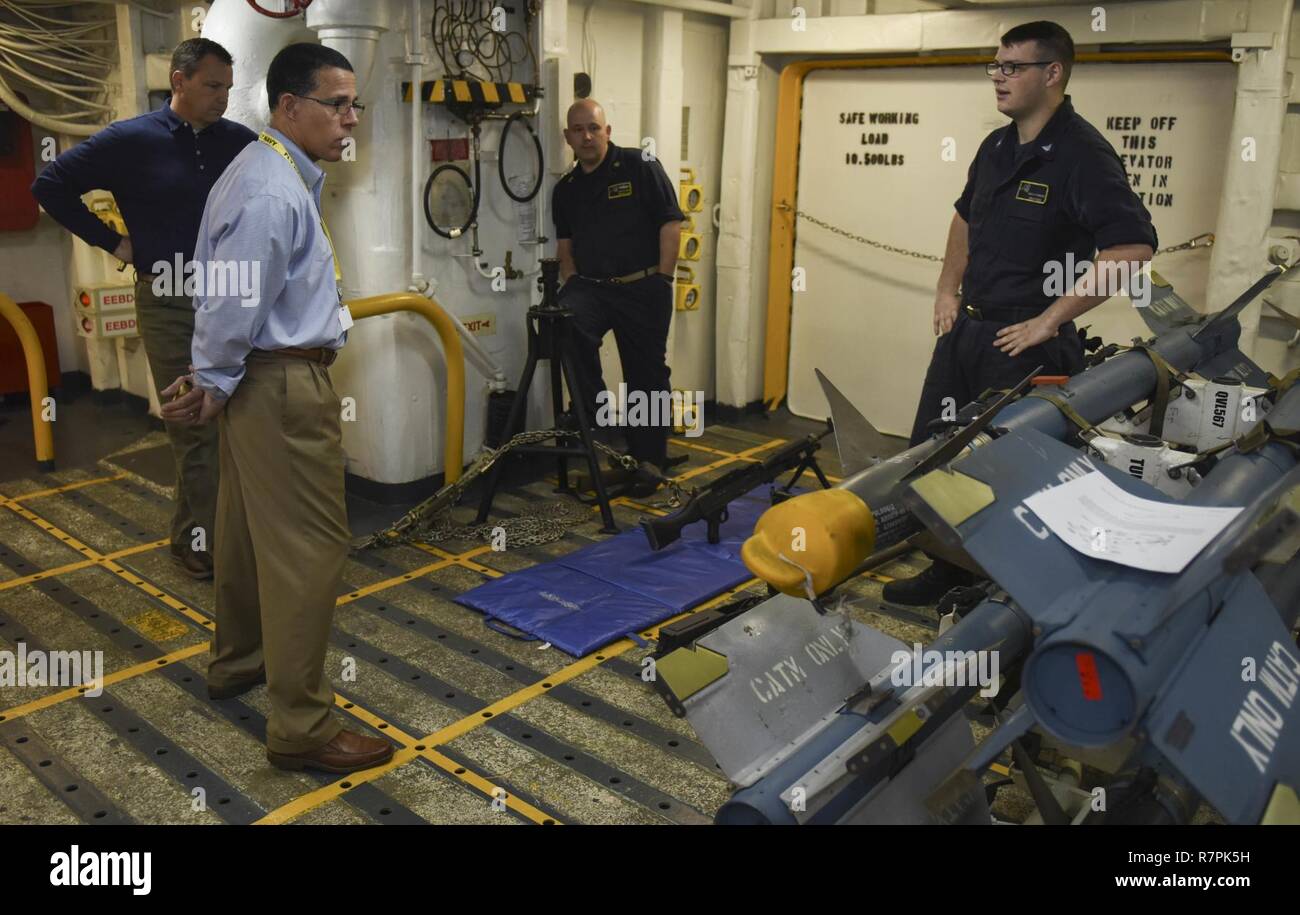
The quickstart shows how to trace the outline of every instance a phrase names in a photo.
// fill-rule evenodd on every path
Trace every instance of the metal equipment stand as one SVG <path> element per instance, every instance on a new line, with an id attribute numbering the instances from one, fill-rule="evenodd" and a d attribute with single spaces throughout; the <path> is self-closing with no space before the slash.
<path id="1" fill-rule="evenodd" d="M 549 360 L 550 368 L 553 412 L 557 433 L 564 428 L 563 389 L 561 378 L 567 383 L 570 393 L 573 424 L 582 446 L 558 444 L 550 445 L 521 444 L 511 449 L 515 453 L 556 455 L 559 484 L 556 492 L 573 493 L 568 480 L 568 458 L 584 457 L 590 471 L 604 525 L 602 533 L 618 533 L 602 477 L 592 433 L 592 419 L 588 414 L 585 384 L 578 374 L 572 350 L 572 312 L 559 305 L 557 298 L 559 263 L 558 259 L 542 259 L 540 283 L 543 299 L 542 304 L 529 308 L 527 325 L 528 337 L 527 359 L 503 437 L 507 441 L 519 431 L 527 405 L 529 392 L 539 360 Z M 479 507 L 475 524 L 485 522 L 492 506 L 504 462 L 499 461 L 492 467 Z"/>

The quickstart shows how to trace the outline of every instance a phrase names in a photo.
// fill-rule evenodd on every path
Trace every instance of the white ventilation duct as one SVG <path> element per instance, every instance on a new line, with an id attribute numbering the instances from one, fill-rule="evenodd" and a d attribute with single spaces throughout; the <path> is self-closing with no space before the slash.
<path id="1" fill-rule="evenodd" d="M 371 0 L 315 0 L 306 10 L 306 26 L 318 35 L 320 43 L 342 53 L 351 63 L 356 76 L 358 96 L 363 97 L 373 69 L 379 36 L 390 28 L 390 2 Z"/>

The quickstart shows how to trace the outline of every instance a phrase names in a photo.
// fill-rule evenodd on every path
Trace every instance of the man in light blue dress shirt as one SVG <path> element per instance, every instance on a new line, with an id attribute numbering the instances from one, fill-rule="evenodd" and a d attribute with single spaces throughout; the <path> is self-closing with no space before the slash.
<path id="1" fill-rule="evenodd" d="M 324 665 L 332 617 L 350 541 L 345 504 L 339 401 L 327 373 L 352 321 L 339 296 L 340 269 L 319 207 L 324 176 L 316 161 L 340 161 L 361 108 L 355 100 L 355 77 L 345 56 L 317 44 L 287 46 L 271 61 L 267 81 L 272 126 L 236 157 L 210 193 L 198 234 L 192 377 L 178 379 L 164 394 L 175 398 L 164 407 L 164 417 L 176 422 L 219 422 L 221 479 L 216 522 L 216 630 L 207 683 L 212 698 L 228 699 L 266 681 L 272 710 L 267 726 L 268 759 L 280 768 L 346 773 L 388 762 L 394 749 L 390 742 L 348 731 L 333 717 L 334 693 Z"/>

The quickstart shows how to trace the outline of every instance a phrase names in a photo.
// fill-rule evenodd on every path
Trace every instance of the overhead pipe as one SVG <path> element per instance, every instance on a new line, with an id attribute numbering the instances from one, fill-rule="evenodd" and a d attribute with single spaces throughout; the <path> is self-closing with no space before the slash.
<path id="1" fill-rule="evenodd" d="M 14 329 L 24 353 L 28 378 L 28 384 L 36 457 L 40 471 L 47 472 L 54 470 L 54 446 L 51 422 L 43 419 L 41 413 L 48 395 L 48 383 L 43 351 L 36 331 L 30 320 L 13 299 L 0 292 L 0 316 L 7 320 Z"/>
<path id="2" fill-rule="evenodd" d="M 715 16 L 731 19 L 746 19 L 753 18 L 753 13 L 749 8 L 711 0 L 629 0 L 636 3 L 662 8 Z"/>
<path id="3" fill-rule="evenodd" d="M 389 29 L 389 4 L 382 2 L 376 3 L 371 0 L 313 0 L 312 6 L 307 7 L 305 19 L 308 28 L 316 32 L 321 44 L 342 53 L 352 65 L 356 79 L 358 96 L 363 96 L 373 70 L 379 37 Z"/>
<path id="4" fill-rule="evenodd" d="M 411 136 L 410 140 L 411 162 L 409 199 L 410 203 L 410 291 L 423 294 L 429 290 L 429 282 L 420 269 L 420 254 L 422 231 L 420 202 L 423 195 L 423 186 L 421 166 L 424 156 L 422 82 L 424 58 L 424 48 L 421 24 L 421 0 L 409 0 L 409 47 L 407 61 L 411 67 Z"/>

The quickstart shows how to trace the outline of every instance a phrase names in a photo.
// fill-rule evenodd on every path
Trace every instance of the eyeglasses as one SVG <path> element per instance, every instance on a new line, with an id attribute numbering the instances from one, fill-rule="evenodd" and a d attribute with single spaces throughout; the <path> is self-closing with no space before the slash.
<path id="1" fill-rule="evenodd" d="M 343 117 L 349 110 L 354 111 L 359 115 L 365 112 L 365 106 L 355 101 L 349 102 L 343 99 L 329 100 L 323 100 L 308 96 L 302 95 L 297 95 L 297 97 L 311 100 L 327 107 L 332 108 L 336 116 Z"/>
<path id="2" fill-rule="evenodd" d="M 1057 61 L 1011 62 L 1003 62 L 993 61 L 985 65 L 986 75 L 993 76 L 1000 70 L 1004 76 L 1013 77 L 1021 70 L 1033 66 L 1046 66 Z"/>

